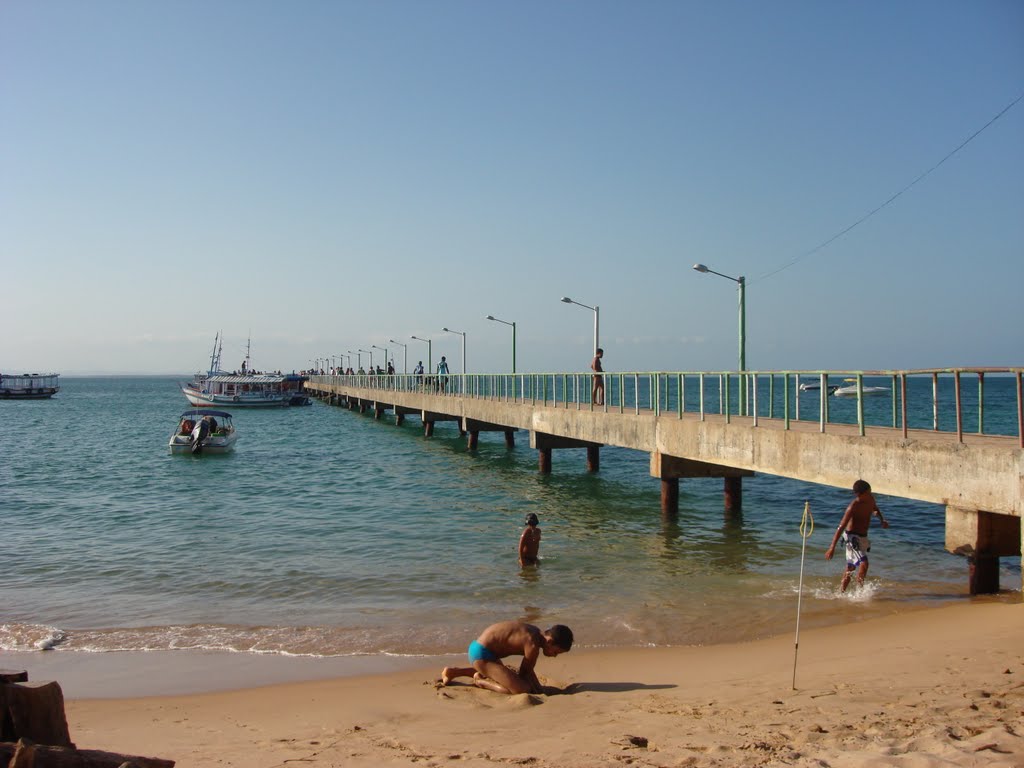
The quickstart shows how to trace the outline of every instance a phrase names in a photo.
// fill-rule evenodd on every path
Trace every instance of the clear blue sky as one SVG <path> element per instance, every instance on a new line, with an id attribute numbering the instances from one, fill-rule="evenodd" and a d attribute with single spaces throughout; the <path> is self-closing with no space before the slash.
<path id="1" fill-rule="evenodd" d="M 1024 102 L 1019 103 L 913 188 L 829 246 L 799 259 L 911 183 L 1024 93 L 1024 4 L 1016 0 L 865 2 L 539 2 L 343 2 L 6 0 L 0 4 L 0 371 L 176 373 L 204 368 L 216 331 L 224 330 L 226 365 L 239 365 L 250 333 L 257 367 L 299 369 L 312 359 L 398 339 L 409 344 L 410 366 L 427 351 L 409 335 L 425 336 L 459 368 L 461 339 L 439 329 L 465 330 L 470 372 L 508 370 L 512 329 L 484 319 L 488 314 L 517 322 L 519 370 L 585 370 L 592 342 L 592 312 L 558 302 L 563 294 L 601 309 L 601 340 L 609 370 L 687 370 L 736 368 L 736 284 L 691 270 L 694 261 L 726 274 L 747 276 L 748 368 L 907 368 L 1024 364 Z"/>

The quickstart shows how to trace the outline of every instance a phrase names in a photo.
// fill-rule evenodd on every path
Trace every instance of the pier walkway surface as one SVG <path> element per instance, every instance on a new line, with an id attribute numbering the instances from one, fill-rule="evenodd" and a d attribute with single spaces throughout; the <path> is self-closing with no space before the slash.
<path id="1" fill-rule="evenodd" d="M 329 402 L 381 417 L 391 411 L 399 424 L 409 415 L 420 418 L 429 437 L 436 422 L 455 422 L 474 449 L 480 432 L 501 431 L 510 447 L 516 430 L 529 431 L 531 447 L 538 450 L 540 472 L 550 472 L 552 449 L 586 448 L 588 471 L 599 470 L 601 446 L 608 445 L 649 452 L 651 475 L 661 481 L 663 513 L 677 512 L 679 478 L 723 477 L 726 511 L 742 505 L 741 478 L 758 472 L 847 488 L 855 478 L 868 478 L 876 492 L 942 504 L 946 510 L 946 549 L 967 557 L 971 593 L 998 591 L 998 557 L 1021 556 L 1024 497 L 1024 399 L 1021 368 L 974 368 L 907 371 L 761 371 L 605 373 L 604 403 L 591 403 L 594 373 L 311 376 L 304 387 Z"/>

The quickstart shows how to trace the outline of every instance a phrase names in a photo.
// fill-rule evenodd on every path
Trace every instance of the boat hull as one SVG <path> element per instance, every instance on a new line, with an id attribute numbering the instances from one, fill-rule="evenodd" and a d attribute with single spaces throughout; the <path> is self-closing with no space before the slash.
<path id="1" fill-rule="evenodd" d="M 213 455 L 229 453 L 233 451 L 238 436 L 233 432 L 227 436 L 207 437 L 198 455 L 204 455 L 209 454 Z M 190 435 L 176 435 L 172 436 L 169 442 L 169 450 L 171 454 L 192 454 L 192 441 Z"/>
<path id="2" fill-rule="evenodd" d="M 876 396 L 887 395 L 890 393 L 890 389 L 886 387 L 866 386 L 862 388 L 862 396 Z M 856 398 L 858 394 L 857 386 L 853 386 L 841 387 L 835 390 L 832 394 L 836 397 L 845 397 Z"/>
<path id="3" fill-rule="evenodd" d="M 242 408 L 256 407 L 261 408 L 289 406 L 291 399 L 291 393 L 270 396 L 262 395 L 218 395 L 205 392 L 189 387 L 183 386 L 182 391 L 189 402 L 195 407 Z"/>

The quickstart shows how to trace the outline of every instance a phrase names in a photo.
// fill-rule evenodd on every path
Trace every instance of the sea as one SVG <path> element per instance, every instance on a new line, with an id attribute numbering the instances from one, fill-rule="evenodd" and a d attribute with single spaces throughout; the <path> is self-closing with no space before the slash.
<path id="1" fill-rule="evenodd" d="M 414 657 L 460 653 L 484 626 L 503 618 L 572 626 L 578 648 L 700 645 L 751 640 L 795 631 L 798 613 L 803 628 L 850 622 L 975 599 L 1020 600 L 1020 559 L 1001 560 L 1003 594 L 973 599 L 967 593 L 968 562 L 944 551 L 944 507 L 895 497 L 877 497 L 891 528 L 872 527 L 871 567 L 866 587 L 839 594 L 842 554 L 827 563 L 824 554 L 851 492 L 767 475 L 743 479 L 743 514 L 726 514 L 721 479 L 681 480 L 678 517 L 662 518 L 659 482 L 650 477 L 647 454 L 610 447 L 602 449 L 599 473 L 587 474 L 585 450 L 555 450 L 551 475 L 541 475 L 526 432 L 509 449 L 501 433 L 481 433 L 477 450 L 471 452 L 453 424 L 439 423 L 430 439 L 414 417 L 401 424 L 316 401 L 312 406 L 234 412 L 239 438 L 235 452 L 224 456 L 170 455 L 166 442 L 188 404 L 173 377 L 62 377 L 62 391 L 50 401 L 0 401 L 0 529 L 1 533 L 0 652 L 64 654 L 196 650 L 312 657 L 377 656 Z M 986 405 L 1005 400 L 1012 418 L 987 417 L 986 431 L 1015 433 L 1014 380 L 986 379 Z M 517 542 L 529 513 L 537 513 L 543 534 L 539 567 L 519 568 Z"/>

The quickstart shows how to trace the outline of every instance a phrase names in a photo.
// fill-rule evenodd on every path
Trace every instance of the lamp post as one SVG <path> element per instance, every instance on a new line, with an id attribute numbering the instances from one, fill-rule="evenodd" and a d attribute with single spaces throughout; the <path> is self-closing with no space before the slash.
<path id="1" fill-rule="evenodd" d="M 562 297 L 561 300 L 564 303 L 574 304 L 591 310 L 594 312 L 594 355 L 596 356 L 599 345 L 599 306 L 590 306 L 574 300 L 568 297 Z"/>
<path id="2" fill-rule="evenodd" d="M 462 337 L 462 373 L 467 374 L 466 365 L 466 332 L 462 332 L 443 327 L 442 331 L 459 335 Z"/>
<path id="3" fill-rule="evenodd" d="M 349 356 L 349 367 L 351 367 L 351 356 L 354 354 L 352 350 L 348 350 L 347 353 Z"/>
<path id="4" fill-rule="evenodd" d="M 409 338 L 416 340 L 422 341 L 428 343 L 428 360 L 427 375 L 431 375 L 433 373 L 432 358 L 432 340 L 427 338 L 423 338 L 413 335 Z"/>
<path id="5" fill-rule="evenodd" d="M 403 356 L 403 374 L 407 374 L 407 344 L 399 342 L 393 339 L 389 339 L 389 343 L 404 347 L 403 348 L 404 353 Z"/>
<path id="6" fill-rule="evenodd" d="M 380 350 L 384 352 L 384 359 L 385 363 L 384 368 L 386 373 L 388 361 L 388 351 L 386 348 L 376 345 L 372 345 L 372 348 Z"/>
<path id="7" fill-rule="evenodd" d="M 497 318 L 492 315 L 488 315 L 485 319 L 509 325 L 512 327 L 512 374 L 516 373 L 516 321 L 508 321 Z"/>
<path id="8" fill-rule="evenodd" d="M 739 331 L 739 371 L 745 371 L 745 279 L 744 275 L 736 278 L 712 270 L 703 264 L 693 264 L 693 269 L 699 272 L 714 274 L 737 283 L 738 287 L 738 309 L 739 315 L 738 319 Z M 741 376 L 740 397 L 740 412 L 747 416 L 746 399 L 746 378 Z"/>
<path id="9" fill-rule="evenodd" d="M 359 352 L 366 353 L 370 356 L 370 367 L 371 371 L 374 370 L 373 363 L 373 354 L 371 350 L 359 349 Z"/>

